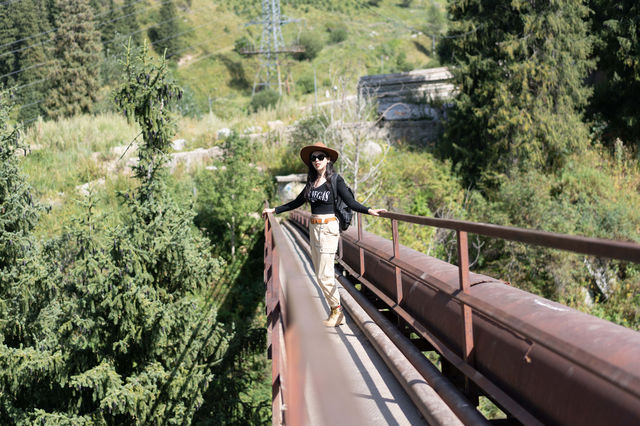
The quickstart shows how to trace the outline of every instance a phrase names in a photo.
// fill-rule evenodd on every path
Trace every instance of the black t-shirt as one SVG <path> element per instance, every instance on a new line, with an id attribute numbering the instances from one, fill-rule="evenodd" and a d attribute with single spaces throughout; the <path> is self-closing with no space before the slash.
<path id="1" fill-rule="evenodd" d="M 309 200 L 312 214 L 334 214 L 334 196 L 331 189 L 331 184 L 329 180 L 315 188 L 311 188 L 309 195 Z M 356 201 L 348 190 L 342 177 L 338 174 L 337 181 L 337 190 L 339 195 L 350 208 L 357 212 L 368 214 L 368 208 Z M 285 204 L 275 208 L 275 213 L 277 214 L 298 208 L 305 203 L 304 189 L 295 199 Z"/>

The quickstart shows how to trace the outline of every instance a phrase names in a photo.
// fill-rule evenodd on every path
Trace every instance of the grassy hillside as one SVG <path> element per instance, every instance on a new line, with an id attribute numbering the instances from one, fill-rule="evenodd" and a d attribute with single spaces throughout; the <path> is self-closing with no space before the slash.
<path id="1" fill-rule="evenodd" d="M 282 31 L 286 45 L 294 44 L 306 33 L 312 34 L 314 39 L 319 40 L 322 48 L 315 59 L 300 61 L 287 56 L 282 59 L 281 71 L 291 96 L 310 101 L 313 95 L 306 93 L 315 68 L 320 95 L 337 83 L 338 77 L 346 77 L 352 85 L 361 74 L 391 72 L 438 65 L 431 55 L 431 39 L 420 31 L 430 31 L 435 27 L 429 23 L 441 21 L 444 14 L 444 8 L 426 0 L 414 0 L 409 7 L 403 7 L 398 0 L 383 0 L 376 7 L 364 2 L 347 2 L 291 1 L 282 3 L 282 14 L 298 21 L 283 26 Z M 250 21 L 259 18 L 261 13 L 260 2 L 239 2 L 231 0 L 213 3 L 202 0 L 192 0 L 191 6 L 181 9 L 185 23 L 194 30 L 184 35 L 188 46 L 176 61 L 175 75 L 191 94 L 200 111 L 208 112 L 210 98 L 215 114 L 227 117 L 242 110 L 248 104 L 254 80 L 260 64 L 258 57 L 244 57 L 233 50 L 235 41 L 244 36 L 258 46 L 262 29 L 260 25 L 245 26 Z M 346 39 L 332 43 L 330 31 L 340 27 L 346 30 Z"/>

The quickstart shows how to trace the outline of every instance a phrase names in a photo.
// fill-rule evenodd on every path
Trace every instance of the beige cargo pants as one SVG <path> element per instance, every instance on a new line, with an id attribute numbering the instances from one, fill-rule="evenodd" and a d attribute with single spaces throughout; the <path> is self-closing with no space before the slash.
<path id="1" fill-rule="evenodd" d="M 338 249 L 339 231 L 339 222 L 336 220 L 323 224 L 310 224 L 310 239 L 312 259 L 317 280 L 326 299 L 330 307 L 333 308 L 340 306 L 340 296 L 335 282 L 334 273 L 334 267 L 335 255 Z M 334 217 L 330 214 L 328 215 L 314 215 L 313 218 L 321 218 Z"/>

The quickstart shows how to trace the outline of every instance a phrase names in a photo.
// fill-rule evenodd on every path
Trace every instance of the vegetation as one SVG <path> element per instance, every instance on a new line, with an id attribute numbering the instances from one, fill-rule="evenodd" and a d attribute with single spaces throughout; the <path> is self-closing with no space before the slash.
<path id="1" fill-rule="evenodd" d="M 47 99 L 43 102 L 43 107 L 48 116 L 52 118 L 64 117 L 90 112 L 97 98 L 99 80 L 98 76 L 101 46 L 99 33 L 95 29 L 93 22 L 93 15 L 87 1 L 57 0 L 53 10 L 55 18 L 54 25 L 57 29 L 54 37 L 50 55 L 56 60 L 50 67 L 50 72 L 47 79 L 49 87 Z"/>
<path id="2" fill-rule="evenodd" d="M 236 256 L 236 249 L 239 245 L 246 246 L 247 242 L 242 239 L 250 238 L 256 233 L 262 224 L 255 212 L 260 211 L 266 196 L 264 189 L 269 187 L 269 181 L 267 177 L 253 162 L 258 152 L 256 145 L 252 143 L 247 139 L 232 133 L 224 142 L 224 159 L 214 163 L 213 170 L 204 170 L 195 178 L 199 188 L 198 207 L 201 216 L 197 223 L 207 229 L 212 239 L 218 242 L 220 252 L 230 252 L 232 258 Z"/>
<path id="3" fill-rule="evenodd" d="M 280 98 L 280 96 L 278 92 L 272 89 L 265 89 L 260 91 L 255 95 L 251 101 L 251 107 L 254 112 L 256 112 L 261 109 L 266 109 L 274 107 L 277 103 Z"/>
<path id="4" fill-rule="evenodd" d="M 460 94 L 456 99 L 446 135 L 445 154 L 453 159 L 468 184 L 484 180 L 484 184 L 493 185 L 502 174 L 508 179 L 511 172 L 535 168 L 551 171 L 561 167 L 568 154 L 584 148 L 587 137 L 587 126 L 582 122 L 580 110 L 585 106 L 590 90 L 582 84 L 593 64 L 589 57 L 592 41 L 587 35 L 587 9 L 582 0 L 564 0 L 558 2 L 535 4 L 518 2 L 489 10 L 482 7 L 481 2 L 452 1 L 448 7 L 452 20 L 451 35 L 470 33 L 464 37 L 455 38 L 450 42 L 455 60 L 454 75 Z"/>
<path id="5" fill-rule="evenodd" d="M 639 106 L 635 100 L 640 96 L 640 60 L 638 60 L 640 49 L 640 38 L 638 34 L 640 23 L 640 9 L 636 1 L 629 0 L 613 3 L 601 0 L 592 0 L 588 3 L 593 12 L 590 22 L 597 38 L 594 55 L 597 59 L 597 71 L 594 75 L 595 95 L 589 113 L 601 128 L 602 138 L 611 145 L 618 138 L 638 146 L 640 142 Z"/>
<path id="6" fill-rule="evenodd" d="M 300 61 L 282 57 L 283 95 L 268 89 L 251 96 L 252 79 L 261 64 L 257 58 L 240 56 L 238 51 L 259 45 L 260 28 L 241 26 L 260 14 L 260 1 L 155 1 L 35 0 L 0 4 L 0 81 L 14 90 L 0 95 L 0 422 L 6 424 L 46 422 L 131 424 L 156 421 L 207 424 L 269 424 L 270 374 L 265 354 L 259 211 L 265 198 L 274 202 L 271 175 L 306 171 L 296 153 L 310 141 L 322 140 L 341 150 L 340 169 L 363 202 L 411 214 L 471 220 L 572 234 L 640 241 L 637 97 L 637 6 L 631 1 L 512 2 L 493 9 L 483 8 L 480 1 L 450 1 L 448 21 L 441 2 L 396 1 L 282 0 L 283 14 L 305 20 L 282 27 L 288 46 L 299 36 L 308 48 Z M 470 241 L 472 269 L 506 280 L 519 287 L 640 331 L 640 267 L 626 262 L 610 261 L 473 237 Z M 454 64 L 459 93 L 438 151 L 393 140 L 355 124 L 375 120 L 373 104 L 346 101 L 360 75 L 438 65 L 439 61 Z M 447 261 L 456 262 L 455 238 L 447 231 L 402 224 L 399 230 L 401 243 Z M 199 166 L 167 167 L 175 130 L 189 149 L 220 147 L 224 155 Z M 382 236 L 391 235 L 387 220 L 366 217 L 366 227 Z M 155 60 L 166 51 L 171 63 Z M 154 52 L 143 46 L 148 37 Z"/>
<path id="7" fill-rule="evenodd" d="M 164 1 L 160 8 L 157 27 L 150 29 L 149 34 L 151 40 L 157 52 L 161 55 L 165 55 L 168 57 L 175 57 L 178 52 L 180 52 L 183 46 L 181 36 L 183 31 L 180 24 L 176 6 L 174 1 Z"/>
<path id="8" fill-rule="evenodd" d="M 296 43 L 303 48 L 302 52 L 294 54 L 294 57 L 299 60 L 312 60 L 316 58 L 323 46 L 321 35 L 313 33 L 305 32 L 300 37 Z"/>

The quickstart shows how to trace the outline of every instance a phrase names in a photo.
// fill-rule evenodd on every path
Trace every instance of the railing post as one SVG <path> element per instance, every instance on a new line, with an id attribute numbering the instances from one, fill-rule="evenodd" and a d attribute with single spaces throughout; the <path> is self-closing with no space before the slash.
<path id="1" fill-rule="evenodd" d="M 272 244 L 273 244 L 270 223 L 267 217 L 265 221 L 264 235 L 265 233 L 264 258 L 264 276 L 263 276 L 265 287 L 265 309 L 268 323 L 267 326 L 267 353 L 268 359 L 272 359 L 272 346 L 271 342 L 272 336 L 271 318 L 272 302 L 272 283 L 273 267 Z"/>
<path id="2" fill-rule="evenodd" d="M 271 222 L 272 216 L 268 215 L 265 219 L 264 276 L 264 280 L 266 288 L 266 295 L 265 299 L 267 319 L 267 347 L 268 355 L 272 361 L 272 417 L 274 426 L 282 424 L 283 418 L 283 392 L 285 384 L 283 380 L 283 366 L 282 351 L 283 339 L 281 315 L 279 267 L 278 249 L 275 245 L 273 237 L 273 227 Z"/>
<path id="3" fill-rule="evenodd" d="M 359 249 L 360 271 L 359 271 L 361 276 L 364 276 L 365 271 L 364 258 L 364 250 L 361 246 Z M 362 217 L 361 213 L 357 213 L 357 223 L 358 241 L 359 243 L 362 239 Z"/>
<path id="4" fill-rule="evenodd" d="M 467 232 L 461 231 L 457 231 L 457 239 L 459 263 L 459 288 L 462 293 L 468 294 L 470 286 L 469 275 L 468 242 L 468 237 Z M 471 307 L 461 302 L 462 309 L 463 331 L 463 359 L 469 364 L 473 364 L 473 354 L 474 342 L 473 335 L 472 312 Z M 467 377 L 465 377 L 465 388 L 469 391 L 469 382 Z"/>
<path id="5" fill-rule="evenodd" d="M 397 294 L 397 305 L 400 306 L 402 302 L 403 298 L 402 279 L 402 275 L 401 270 L 396 264 L 395 269 L 396 292 Z M 397 259 L 399 255 L 399 247 L 398 226 L 396 218 L 391 220 L 392 228 L 393 252 L 394 259 Z"/>

